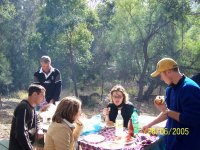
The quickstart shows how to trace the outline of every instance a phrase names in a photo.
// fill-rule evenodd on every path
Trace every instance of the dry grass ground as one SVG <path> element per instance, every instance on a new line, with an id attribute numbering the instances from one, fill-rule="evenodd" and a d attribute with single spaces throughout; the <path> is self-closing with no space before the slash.
<path id="1" fill-rule="evenodd" d="M 20 99 L 12 99 L 2 98 L 2 106 L 0 109 L 0 139 L 8 139 L 9 137 L 10 132 L 11 122 L 13 116 L 13 112 L 18 103 L 22 100 Z M 157 115 L 158 113 L 158 112 L 153 105 L 152 102 L 145 102 L 141 103 L 141 102 L 132 101 L 135 107 L 140 108 L 139 111 L 142 114 L 147 114 L 153 116 Z M 83 112 L 89 117 L 91 117 L 93 115 L 101 113 L 103 108 L 106 107 L 106 106 L 108 102 L 102 102 L 96 101 L 96 105 L 95 103 L 94 106 L 83 106 Z M 20 98 L 19 96 L 18 98 Z"/>
<path id="2" fill-rule="evenodd" d="M 11 122 L 12 118 L 14 109 L 17 105 L 19 103 L 19 99 L 2 99 L 2 107 L 0 109 L 0 132 L 1 130 L 0 135 L 0 139 L 4 138 L 8 139 L 6 138 L 10 138 L 9 137 Z"/>

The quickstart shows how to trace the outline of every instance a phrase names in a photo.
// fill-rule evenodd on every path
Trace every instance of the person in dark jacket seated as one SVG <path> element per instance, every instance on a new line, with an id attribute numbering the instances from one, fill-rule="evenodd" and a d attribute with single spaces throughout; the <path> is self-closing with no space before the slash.
<path id="1" fill-rule="evenodd" d="M 130 102 L 129 101 L 129 97 L 127 93 L 124 88 L 120 85 L 115 85 L 111 90 L 109 95 L 110 101 L 110 102 L 107 107 L 108 108 L 104 108 L 103 113 L 106 118 L 106 123 L 108 124 L 112 121 L 114 123 L 118 114 L 118 110 L 120 109 L 121 110 L 121 114 L 124 121 L 124 127 L 126 127 L 127 128 L 129 120 L 130 119 L 133 112 L 134 107 L 132 103 Z"/>
<path id="2" fill-rule="evenodd" d="M 34 109 L 35 106 L 39 104 L 44 100 L 45 96 L 45 88 L 40 85 L 33 85 L 35 84 L 31 85 L 30 86 L 28 90 L 28 99 L 26 100 L 22 100 L 18 105 L 14 111 L 11 128 L 10 135 L 9 146 L 9 150 L 33 150 L 33 145 L 35 138 L 36 134 L 39 139 L 43 138 L 43 132 L 39 125 L 39 121 L 38 121 L 36 113 Z"/>

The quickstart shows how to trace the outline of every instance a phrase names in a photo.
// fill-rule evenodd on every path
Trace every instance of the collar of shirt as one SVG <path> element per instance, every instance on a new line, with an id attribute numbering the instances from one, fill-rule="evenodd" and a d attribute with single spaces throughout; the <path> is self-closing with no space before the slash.
<path id="1" fill-rule="evenodd" d="M 48 78 L 53 71 L 55 71 L 55 67 L 54 69 L 51 65 L 50 71 L 47 75 L 45 72 L 44 73 L 41 66 L 39 73 L 43 73 L 44 74 L 46 79 Z"/>
<path id="2" fill-rule="evenodd" d="M 65 119 L 62 120 L 71 128 L 74 129 L 76 127 L 74 125 Z"/>
<path id="3" fill-rule="evenodd" d="M 22 100 L 25 102 L 33 109 L 35 108 L 30 104 L 28 100 Z"/>

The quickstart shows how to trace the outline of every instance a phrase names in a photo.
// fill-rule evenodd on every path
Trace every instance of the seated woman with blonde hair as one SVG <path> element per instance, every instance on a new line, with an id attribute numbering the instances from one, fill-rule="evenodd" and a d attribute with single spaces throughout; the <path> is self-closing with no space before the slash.
<path id="1" fill-rule="evenodd" d="M 81 104 L 80 100 L 79 100 L 74 97 L 66 97 L 62 99 L 62 100 L 59 104 L 52 119 L 52 122 L 49 127 L 46 135 L 45 142 L 44 150 L 74 150 L 75 148 L 75 144 L 78 138 L 79 137 L 83 127 L 82 124 L 79 119 L 80 119 L 81 113 Z"/>
<path id="2" fill-rule="evenodd" d="M 106 117 L 106 123 L 109 124 L 112 122 L 114 123 L 118 114 L 118 110 L 121 110 L 121 114 L 124 121 L 124 127 L 126 127 L 127 128 L 129 120 L 130 119 L 133 112 L 134 107 L 132 103 L 130 102 L 129 101 L 129 97 L 127 93 L 124 88 L 120 85 L 115 85 L 111 90 L 109 94 L 110 102 L 107 107 L 108 108 L 104 108 L 103 113 Z"/>

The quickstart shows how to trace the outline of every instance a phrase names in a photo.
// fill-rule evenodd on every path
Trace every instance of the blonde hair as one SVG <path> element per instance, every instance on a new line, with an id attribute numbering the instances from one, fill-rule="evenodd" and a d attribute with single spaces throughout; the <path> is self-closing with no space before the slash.
<path id="1" fill-rule="evenodd" d="M 56 111 L 52 119 L 53 122 L 61 123 L 63 118 L 64 119 L 65 119 L 71 123 L 72 123 L 76 120 L 74 120 L 76 115 L 77 115 L 79 110 L 81 107 L 81 101 L 78 99 L 74 97 L 66 97 L 64 98 L 63 98 L 57 107 Z"/>
<path id="2" fill-rule="evenodd" d="M 129 101 L 129 96 L 127 92 L 126 91 L 123 86 L 118 84 L 119 85 L 115 85 L 111 90 L 109 94 L 110 101 L 113 102 L 112 97 L 113 92 L 114 92 L 118 91 L 122 93 L 124 97 L 123 100 L 123 102 L 127 104 Z"/>

